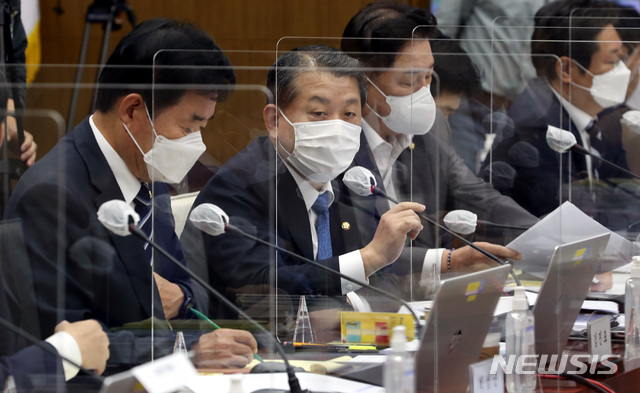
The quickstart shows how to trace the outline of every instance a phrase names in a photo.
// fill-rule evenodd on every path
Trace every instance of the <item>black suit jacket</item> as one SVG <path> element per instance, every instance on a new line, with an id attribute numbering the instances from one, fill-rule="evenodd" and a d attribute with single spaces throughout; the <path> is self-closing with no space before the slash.
<path id="1" fill-rule="evenodd" d="M 538 217 L 551 212 L 569 197 L 569 187 L 571 187 L 572 202 L 588 214 L 598 219 L 603 224 L 613 229 L 625 227 L 628 223 L 630 210 L 625 207 L 630 205 L 638 207 L 638 198 L 614 189 L 619 180 L 611 181 L 613 179 L 628 178 L 626 175 L 592 158 L 592 165 L 597 171 L 601 181 L 597 181 L 593 191 L 588 188 L 585 156 L 574 152 L 559 154 L 549 147 L 546 140 L 546 128 L 550 125 L 572 132 L 579 144 L 582 144 L 579 132 L 556 96 L 552 91 L 546 79 L 536 78 L 530 82 L 526 90 L 515 100 L 508 113 L 514 124 L 515 130 L 513 137 L 504 139 L 494 150 L 493 160 L 505 162 L 515 168 L 515 179 L 500 190 L 510 196 Z M 595 141 L 592 135 L 592 144 L 598 144 L 598 150 L 602 157 L 627 169 L 626 156 L 620 141 L 620 112 L 615 110 L 606 110 L 598 115 L 597 124 L 601 131 L 601 141 Z M 538 155 L 538 160 L 531 160 L 518 154 L 514 146 L 518 143 L 527 143 L 534 147 Z"/>
<path id="2" fill-rule="evenodd" d="M 259 137 L 250 143 L 245 149 L 229 160 L 203 188 L 194 204 L 211 203 L 218 205 L 229 215 L 231 223 L 258 237 L 313 260 L 314 258 L 307 210 L 296 183 L 283 162 L 276 154 L 271 141 L 265 137 Z M 289 256 L 274 252 L 271 248 L 232 233 L 214 237 L 201 233 L 188 221 L 182 236 L 182 240 L 189 264 L 207 260 L 209 281 L 218 290 L 233 299 L 235 290 L 252 285 L 272 286 L 277 284 L 277 289 L 291 295 L 341 295 L 340 279 L 321 270 Z M 364 214 L 351 206 L 350 198 L 360 198 L 353 195 L 343 186 L 341 181 L 332 181 L 335 200 L 330 207 L 330 216 L 333 257 L 319 262 L 332 269 L 339 270 L 338 256 L 361 248 L 366 244 L 360 235 L 359 224 L 375 228 L 376 223 L 371 221 L 371 213 Z M 202 246 L 205 257 L 189 254 Z"/>
<path id="3" fill-rule="evenodd" d="M 151 317 L 164 318 L 161 301 L 155 285 L 152 292 L 152 269 L 145 254 L 142 241 L 132 236 L 122 237 L 107 231 L 97 219 L 97 210 L 104 202 L 114 199 L 123 199 L 120 189 L 96 141 L 87 118 L 70 133 L 57 143 L 53 149 L 26 172 L 17 185 L 11 197 L 5 217 L 22 219 L 27 250 L 31 263 L 42 337 L 49 336 L 58 322 L 65 319 L 71 322 L 92 318 L 96 319 L 108 328 L 119 328 L 128 323 L 141 321 Z M 118 337 L 112 338 L 110 363 L 135 363 L 149 359 L 149 340 L 135 341 L 131 332 L 124 332 Z M 160 244 L 169 244 L 167 237 L 175 236 L 166 185 L 157 182 L 153 185 L 155 238 Z M 169 280 L 190 288 L 190 280 L 178 269 L 156 252 L 154 256 L 155 271 Z M 181 249 L 177 248 L 167 250 L 182 259 Z M 143 331 L 142 336 L 148 336 L 148 331 Z M 152 311 L 152 293 L 155 307 Z M 170 230 L 158 230 L 161 226 Z"/>

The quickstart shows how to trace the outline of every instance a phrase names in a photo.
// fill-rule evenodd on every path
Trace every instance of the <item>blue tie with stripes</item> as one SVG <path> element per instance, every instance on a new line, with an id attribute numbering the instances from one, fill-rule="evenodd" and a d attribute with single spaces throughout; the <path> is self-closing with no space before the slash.
<path id="1" fill-rule="evenodd" d="M 134 200 L 136 214 L 137 212 L 140 217 L 140 221 L 138 225 L 150 239 L 153 235 L 153 229 L 151 216 L 152 210 L 151 197 L 151 193 L 148 187 L 147 183 L 141 183 L 140 189 Z M 144 245 L 145 252 L 151 264 L 152 262 L 152 249 L 146 241 Z"/>
<path id="2" fill-rule="evenodd" d="M 329 196 L 327 191 L 318 196 L 312 207 L 312 208 L 318 215 L 317 229 L 318 239 L 318 247 L 317 260 L 321 260 L 333 257 L 331 241 L 329 212 L 328 207 L 328 202 Z"/>

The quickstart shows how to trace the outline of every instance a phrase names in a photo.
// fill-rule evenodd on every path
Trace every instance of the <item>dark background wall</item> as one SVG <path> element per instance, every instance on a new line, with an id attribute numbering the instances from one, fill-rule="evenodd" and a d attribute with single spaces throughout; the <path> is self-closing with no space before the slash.
<path id="1" fill-rule="evenodd" d="M 228 54 L 237 70 L 239 83 L 264 84 L 267 69 L 247 69 L 253 65 L 268 67 L 275 59 L 275 50 L 279 39 L 286 36 L 319 37 L 341 37 L 346 22 L 371 0 L 128 0 L 140 21 L 154 17 L 170 17 L 192 22 L 209 33 Z M 85 23 L 85 15 L 91 0 L 60 0 L 64 12 L 59 15 L 53 9 L 56 4 L 54 0 L 41 0 L 41 20 L 42 66 L 34 82 L 28 89 L 27 108 L 48 108 L 59 113 L 66 120 L 70 102 L 72 83 L 75 77 Z M 216 111 L 215 131 L 207 133 L 205 140 L 209 146 L 209 153 L 222 162 L 239 149 L 261 128 L 261 110 L 265 100 L 263 92 L 255 90 L 248 92 L 238 92 Z M 34 134 L 39 144 L 39 158 L 54 145 L 58 137 L 54 122 L 40 118 L 30 118 L 25 121 L 26 128 Z M 86 64 L 95 65 L 98 61 L 103 31 L 99 24 L 92 26 Z M 80 90 L 79 104 L 75 118 L 70 120 L 75 125 L 89 113 L 93 90 L 88 86 Z M 126 19 L 121 28 L 111 34 L 109 53 L 123 36 L 132 29 Z M 317 43 L 321 40 L 293 39 L 281 41 L 280 50 L 303 44 Z M 90 85 L 95 81 L 96 66 L 85 69 L 83 82 Z M 420 7 L 429 7 L 429 0 L 399 0 Z M 326 44 L 338 46 L 339 40 L 324 40 Z M 224 137 L 224 143 L 219 143 L 219 137 Z"/>

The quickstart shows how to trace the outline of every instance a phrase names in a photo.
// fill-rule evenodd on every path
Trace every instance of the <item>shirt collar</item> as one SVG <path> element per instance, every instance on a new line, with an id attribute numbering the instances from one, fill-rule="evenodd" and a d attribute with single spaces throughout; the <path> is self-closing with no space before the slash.
<path id="1" fill-rule="evenodd" d="M 549 84 L 549 87 L 559 100 L 561 104 L 568 114 L 570 118 L 580 133 L 585 132 L 590 123 L 596 119 L 574 105 L 563 97 Z"/>
<path id="2" fill-rule="evenodd" d="M 412 139 L 411 135 L 403 134 L 397 134 L 391 138 L 391 143 L 382 138 L 372 126 L 367 123 L 363 118 L 361 124 L 363 131 L 371 150 L 374 154 L 374 158 L 378 167 L 382 166 L 389 167 L 394 163 L 403 150 L 409 147 Z M 386 148 L 390 153 L 389 162 L 382 165 L 380 154 Z"/>
<path id="3" fill-rule="evenodd" d="M 109 166 L 114 176 L 126 203 L 131 203 L 140 190 L 141 182 L 131 173 L 123 159 L 118 154 L 109 143 L 94 123 L 92 115 L 89 119 L 90 125 L 97 143 Z"/>
<path id="4" fill-rule="evenodd" d="M 329 206 L 333 203 L 334 199 L 334 195 L 332 187 L 331 182 L 323 183 L 319 190 L 315 188 L 306 180 L 285 162 L 285 165 L 297 184 L 300 193 L 304 200 L 307 211 L 310 211 L 312 207 L 319 195 L 325 192 L 329 192 L 328 205 Z"/>

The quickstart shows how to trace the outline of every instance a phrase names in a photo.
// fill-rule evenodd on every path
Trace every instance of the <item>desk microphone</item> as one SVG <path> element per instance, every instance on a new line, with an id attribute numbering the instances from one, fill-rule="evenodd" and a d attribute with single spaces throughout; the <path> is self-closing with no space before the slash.
<path id="1" fill-rule="evenodd" d="M 148 237 L 144 231 L 137 226 L 139 220 L 139 216 L 131 206 L 122 200 L 112 200 L 102 204 L 98 211 L 98 218 L 103 225 L 110 231 L 121 236 L 125 236 L 132 234 L 148 243 L 156 250 L 191 277 L 195 281 L 209 291 L 212 295 L 226 306 L 237 313 L 251 323 L 273 343 L 276 350 L 284 362 L 285 366 L 291 393 L 308 393 L 308 390 L 302 390 L 300 384 L 290 363 L 283 349 L 278 341 L 265 328 L 217 291 L 168 252 L 154 241 Z M 283 392 L 282 390 L 272 389 L 261 389 L 253 393 L 266 393 Z"/>
<path id="2" fill-rule="evenodd" d="M 401 202 L 390 196 L 383 190 L 377 187 L 377 183 L 373 174 L 370 170 L 361 166 L 355 166 L 348 170 L 343 177 L 343 183 L 352 191 L 358 195 L 365 197 L 371 195 L 379 195 L 394 203 L 398 204 Z M 421 218 L 437 228 L 443 230 L 462 242 L 485 256 L 501 265 L 507 264 L 507 262 L 503 261 L 494 255 L 477 246 L 449 228 L 438 223 L 423 212 L 416 214 Z M 511 269 L 511 274 L 518 286 L 519 281 Z"/>
<path id="3" fill-rule="evenodd" d="M 366 288 L 388 298 L 403 304 L 411 313 L 415 321 L 415 326 L 419 334 L 421 326 L 420 321 L 412 308 L 408 303 L 401 298 L 381 289 L 361 281 L 348 276 L 336 270 L 330 268 L 310 259 L 283 248 L 257 237 L 247 233 L 235 226 L 229 223 L 229 218 L 223 210 L 214 204 L 204 203 L 195 207 L 190 214 L 189 219 L 194 225 L 198 229 L 212 236 L 217 236 L 227 232 L 232 232 L 238 234 L 304 262 L 312 265 L 329 273 Z"/>
<path id="4" fill-rule="evenodd" d="M 577 143 L 576 137 L 569 131 L 563 130 L 552 126 L 548 126 L 546 137 L 547 143 L 551 149 L 559 153 L 564 153 L 569 150 L 572 150 L 585 155 L 596 158 L 601 162 L 606 164 L 629 176 L 640 180 L 640 176 L 639 176 L 620 166 L 593 153 Z"/>
<path id="5" fill-rule="evenodd" d="M 477 215 L 467 210 L 453 210 L 446 214 L 443 220 L 445 226 L 457 233 L 464 235 L 468 235 L 474 233 L 476 229 L 476 226 L 485 226 L 508 229 L 524 230 L 528 230 L 530 227 L 495 223 L 489 221 L 477 219 Z"/>

